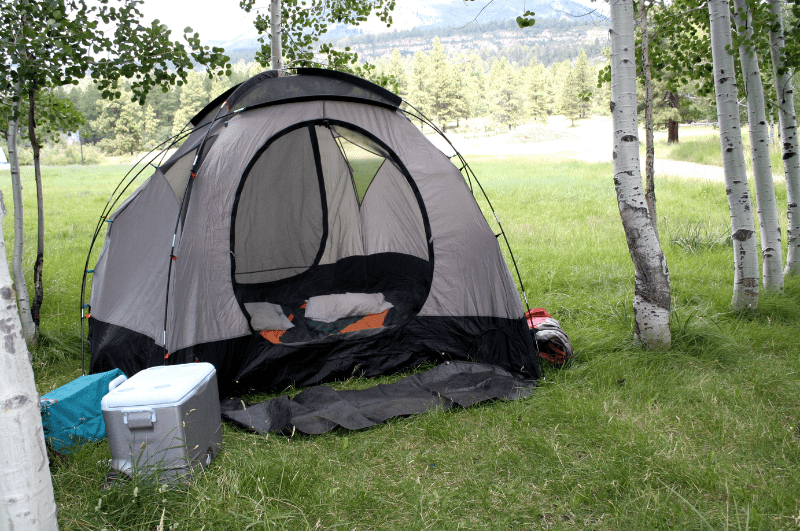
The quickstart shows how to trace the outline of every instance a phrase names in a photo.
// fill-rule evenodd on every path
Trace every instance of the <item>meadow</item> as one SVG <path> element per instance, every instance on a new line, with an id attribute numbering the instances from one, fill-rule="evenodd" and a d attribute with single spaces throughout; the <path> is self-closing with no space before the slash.
<path id="1" fill-rule="evenodd" d="M 54 456 L 51 465 L 62 530 L 146 530 L 345 529 L 350 530 L 565 529 L 798 529 L 800 516 L 800 278 L 788 279 L 783 294 L 762 294 L 757 310 L 734 313 L 730 308 L 733 270 L 724 184 L 657 177 L 660 233 L 670 270 L 672 293 L 672 349 L 644 352 L 633 343 L 633 270 L 615 200 L 611 164 L 592 164 L 535 157 L 477 157 L 469 160 L 502 220 L 532 306 L 549 309 L 571 337 L 577 355 L 566 368 L 545 367 L 545 378 L 529 398 L 394 419 L 380 426 L 357 432 L 339 431 L 319 436 L 258 436 L 225 424 L 223 450 L 207 471 L 185 485 L 159 486 L 137 478 L 101 491 L 110 455 L 106 441 L 86 445 L 65 460 Z M 37 387 L 42 394 L 81 375 L 80 283 L 90 239 L 102 207 L 127 166 L 65 166 L 44 168 L 47 234 L 41 345 L 33 353 Z M 35 238 L 35 188 L 30 168 L 24 168 L 27 247 L 26 269 L 32 269 Z M 12 207 L 9 178 L 0 181 L 8 214 L 4 228 L 9 253 L 13 242 Z M 396 374 L 376 380 L 353 379 L 331 385 L 341 388 L 358 388 L 399 379 Z M 776 184 L 780 204 L 786 204 L 785 185 Z"/>

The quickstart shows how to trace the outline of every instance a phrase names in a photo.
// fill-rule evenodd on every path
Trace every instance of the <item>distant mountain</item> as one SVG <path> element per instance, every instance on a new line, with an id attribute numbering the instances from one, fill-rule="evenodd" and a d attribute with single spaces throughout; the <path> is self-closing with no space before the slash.
<path id="1" fill-rule="evenodd" d="M 458 0 L 435 0 L 428 2 L 398 2 L 393 13 L 393 25 L 389 28 L 377 21 L 369 21 L 357 27 L 338 25 L 329 29 L 327 40 L 335 41 L 348 36 L 381 33 L 414 29 L 453 28 L 466 28 L 470 26 L 479 26 L 493 22 L 502 22 L 513 20 L 527 11 L 534 11 L 536 20 L 549 19 L 575 20 L 594 11 L 597 7 L 587 7 L 573 0 L 476 0 L 472 1 Z M 597 18 L 604 21 L 605 17 L 598 13 Z"/>
<path id="2" fill-rule="evenodd" d="M 377 20 L 370 20 L 359 26 L 336 25 L 330 28 L 323 42 L 335 43 L 339 47 L 350 46 L 366 61 L 388 56 L 395 47 L 405 54 L 429 50 L 433 37 L 439 37 L 450 54 L 487 48 L 498 53 L 505 49 L 519 46 L 538 47 L 537 59 L 547 64 L 576 56 L 578 49 L 593 46 L 587 54 L 598 56 L 607 32 L 607 17 L 573 0 L 491 0 L 429 0 L 398 2 L 393 15 L 393 25 L 388 28 Z M 240 59 L 251 60 L 260 46 L 257 33 L 253 29 L 227 42 L 211 41 L 211 45 L 223 47 L 234 62 Z M 534 11 L 537 22 L 533 27 L 519 29 L 513 20 L 527 11 Z M 540 50 L 551 46 L 559 50 L 552 53 Z"/>

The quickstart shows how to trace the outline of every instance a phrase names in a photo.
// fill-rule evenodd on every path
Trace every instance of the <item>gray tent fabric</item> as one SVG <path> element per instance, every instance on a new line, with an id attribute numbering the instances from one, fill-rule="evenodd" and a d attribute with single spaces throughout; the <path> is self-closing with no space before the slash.
<path id="1" fill-rule="evenodd" d="M 317 386 L 304 390 L 293 398 L 284 395 L 261 403 L 245 405 L 241 399 L 234 398 L 223 401 L 221 405 L 223 419 L 243 428 L 262 433 L 290 434 L 296 431 L 308 434 L 321 434 L 338 428 L 357 430 L 375 426 L 391 418 L 458 406 L 466 408 L 481 402 L 493 399 L 514 400 L 528 396 L 536 385 L 534 381 L 522 379 L 500 368 L 484 364 L 454 361 L 443 364 L 421 373 L 411 375 L 391 384 L 382 384 L 362 390 L 337 391 L 327 386 Z"/>
<path id="2" fill-rule="evenodd" d="M 538 376 L 538 366 L 517 289 L 494 234 L 459 169 L 403 114 L 398 97 L 364 80 L 335 72 L 302 69 L 294 76 L 257 75 L 226 94 L 227 106 L 206 107 L 192 123 L 196 126 L 183 143 L 110 218 L 110 228 L 93 276 L 89 325 L 93 372 L 121 368 L 129 375 L 156 363 L 214 362 L 224 389 L 272 388 L 284 385 L 309 385 L 354 373 L 383 374 L 435 360 L 470 360 L 491 363 L 525 377 Z M 311 297 L 344 293 L 382 294 L 393 306 L 386 313 L 321 324 L 304 316 L 303 302 Z M 276 304 L 294 326 L 278 330 L 254 330 L 247 304 Z"/>

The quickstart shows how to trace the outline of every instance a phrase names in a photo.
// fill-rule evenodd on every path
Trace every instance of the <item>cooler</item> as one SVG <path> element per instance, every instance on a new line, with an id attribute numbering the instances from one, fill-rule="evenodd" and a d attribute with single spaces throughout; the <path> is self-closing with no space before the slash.
<path id="1" fill-rule="evenodd" d="M 135 474 L 157 474 L 161 481 L 171 481 L 190 474 L 195 466 L 207 467 L 218 452 L 222 441 L 222 431 L 216 371 L 211 363 L 192 363 L 150 368 L 139 372 L 102 398 L 101 406 L 112 456 L 111 467 L 129 476 Z"/>

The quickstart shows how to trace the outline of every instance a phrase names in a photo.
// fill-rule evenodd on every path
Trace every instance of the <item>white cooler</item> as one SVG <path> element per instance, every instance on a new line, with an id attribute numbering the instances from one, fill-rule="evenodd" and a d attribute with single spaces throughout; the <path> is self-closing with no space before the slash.
<path id="1" fill-rule="evenodd" d="M 191 474 L 193 468 L 197 466 L 207 467 L 219 451 L 222 440 L 222 431 L 216 371 L 211 363 L 192 363 L 188 364 L 154 367 L 141 371 L 114 389 L 102 399 L 101 406 L 112 456 L 111 467 L 129 476 L 135 474 L 157 474 L 160 481 L 172 481 Z"/>

